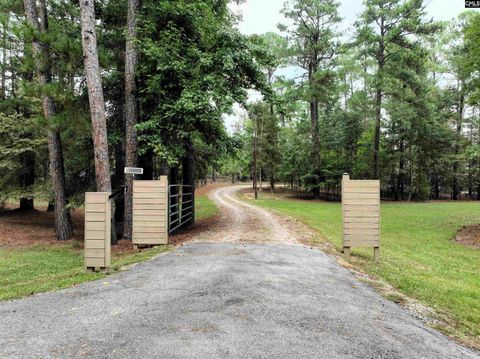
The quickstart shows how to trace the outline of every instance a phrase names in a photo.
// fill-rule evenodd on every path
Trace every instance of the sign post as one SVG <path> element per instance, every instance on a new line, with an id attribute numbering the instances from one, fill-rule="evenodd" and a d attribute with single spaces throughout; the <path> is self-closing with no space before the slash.
<path id="1" fill-rule="evenodd" d="M 132 174 L 134 175 L 139 174 L 143 174 L 143 168 L 135 167 L 125 167 L 124 170 L 124 174 Z"/>

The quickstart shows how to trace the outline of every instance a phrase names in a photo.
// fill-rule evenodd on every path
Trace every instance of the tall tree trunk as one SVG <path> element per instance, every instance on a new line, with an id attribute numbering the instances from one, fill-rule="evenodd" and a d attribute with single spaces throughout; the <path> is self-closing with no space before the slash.
<path id="1" fill-rule="evenodd" d="M 400 142 L 399 149 L 400 153 L 399 166 L 399 170 L 397 186 L 395 200 L 404 200 L 404 196 L 405 170 L 405 143 L 403 139 L 401 139 Z"/>
<path id="2" fill-rule="evenodd" d="M 308 77 L 310 96 L 310 119 L 311 125 L 312 147 L 311 160 L 312 162 L 314 179 L 313 182 L 313 194 L 314 198 L 319 198 L 319 181 L 321 161 L 320 150 L 319 119 L 318 111 L 319 107 L 318 102 L 318 98 L 315 94 L 317 90 L 314 77 L 318 69 L 316 63 L 318 60 L 315 58 L 309 58 L 310 62 L 308 68 Z"/>
<path id="3" fill-rule="evenodd" d="M 35 159 L 34 154 L 30 152 L 26 152 L 21 156 L 22 166 L 22 172 L 20 178 L 20 182 L 22 189 L 27 190 L 34 184 L 35 178 Z M 20 210 L 34 210 L 34 199 L 30 196 L 20 198 Z"/>
<path id="4" fill-rule="evenodd" d="M 319 188 L 321 172 L 321 161 L 320 144 L 319 121 L 319 115 L 318 111 L 319 107 L 318 98 L 317 96 L 313 95 L 310 101 L 310 113 L 311 121 L 312 139 L 313 145 L 312 152 L 312 160 L 314 172 L 314 187 L 313 192 L 314 198 L 319 198 L 320 194 L 320 188 Z"/>
<path id="5" fill-rule="evenodd" d="M 274 193 L 275 191 L 275 172 L 272 164 L 270 171 L 270 187 L 271 193 Z"/>
<path id="6" fill-rule="evenodd" d="M 140 167 L 143 168 L 143 175 L 141 175 L 141 179 L 144 180 L 153 180 L 155 176 L 154 169 L 154 154 L 152 150 L 147 150 L 145 153 L 138 157 L 138 162 Z"/>
<path id="7" fill-rule="evenodd" d="M 52 181 L 54 184 L 55 199 L 54 210 L 55 223 L 57 234 L 57 238 L 63 240 L 70 238 L 73 233 L 72 225 L 69 211 L 66 206 L 67 199 L 66 196 L 66 187 L 64 169 L 64 165 L 62 144 L 60 135 L 60 131 L 56 130 L 57 131 L 50 131 L 48 135 L 48 142 L 50 162 Z"/>
<path id="8" fill-rule="evenodd" d="M 125 127 L 126 131 L 125 164 L 128 167 L 134 167 L 137 163 L 137 134 L 136 127 L 138 116 L 136 98 L 136 86 L 135 75 L 138 59 L 138 54 L 136 46 L 137 28 L 137 14 L 139 10 L 139 0 L 128 0 L 127 32 L 126 37 L 125 66 Z M 133 179 L 132 176 L 127 176 L 126 181 L 126 191 L 124 215 L 124 239 L 130 239 L 132 238 Z"/>
<path id="9" fill-rule="evenodd" d="M 381 115 L 383 95 L 383 72 L 385 64 L 385 53 L 386 49 L 384 40 L 387 31 L 385 27 L 385 18 L 383 14 L 380 18 L 380 22 L 379 26 L 380 36 L 379 47 L 377 55 L 377 60 L 378 68 L 376 89 L 375 102 L 375 114 L 374 147 L 372 170 L 373 179 L 379 179 L 380 177 L 379 157 L 380 149 L 381 120 Z M 381 4 L 381 8 L 383 9 L 383 4 Z"/>
<path id="10" fill-rule="evenodd" d="M 373 178 L 379 179 L 380 175 L 379 170 L 379 160 L 380 142 L 381 120 L 382 97 L 382 93 L 381 88 L 377 88 L 375 104 L 376 104 L 376 116 L 374 134 L 374 145 L 373 166 L 372 170 L 373 174 Z"/>
<path id="11" fill-rule="evenodd" d="M 48 143 L 50 168 L 55 198 L 55 205 L 54 212 L 56 236 L 58 240 L 67 240 L 73 235 L 73 229 L 69 211 L 66 205 L 67 200 L 66 195 L 66 188 L 62 146 L 60 132 L 57 128 L 49 128 L 54 124 L 50 124 L 48 131 Z M 35 65 L 39 84 L 43 86 L 51 83 L 51 78 L 48 53 L 38 40 L 34 39 L 32 43 L 32 47 L 35 58 Z M 39 18 L 35 0 L 24 0 L 24 5 L 26 17 L 29 24 L 37 31 L 46 32 L 48 27 L 46 7 L 44 1 L 41 2 L 41 15 L 42 23 L 38 21 Z M 54 116 L 56 112 L 54 100 L 50 96 L 43 94 L 42 99 L 44 116 L 48 120 Z M 41 64 L 41 58 L 45 58 L 46 64 Z"/>
<path id="12" fill-rule="evenodd" d="M 97 190 L 101 192 L 112 192 L 107 131 L 105 106 L 99 62 L 98 57 L 97 45 L 95 25 L 94 0 L 80 0 L 81 26 L 83 55 L 85 71 L 89 100 L 93 133 L 92 133 L 94 149 L 95 169 Z M 116 244 L 116 235 L 114 215 L 114 205 L 112 205 L 112 231 L 111 242 Z"/>
<path id="13" fill-rule="evenodd" d="M 115 146 L 114 150 L 115 152 L 115 174 L 113 178 L 112 183 L 113 188 L 118 189 L 124 184 L 124 178 L 125 156 L 124 145 L 123 141 L 119 141 Z M 124 196 L 116 196 L 115 199 L 115 218 L 116 222 L 123 222 L 124 218 L 124 203 L 125 199 Z M 123 227 L 121 230 L 119 227 L 119 238 L 124 238 L 123 234 Z M 120 114 L 120 123 L 123 123 L 123 116 L 121 111 Z"/>
<path id="14" fill-rule="evenodd" d="M 191 206 L 191 212 L 192 214 L 191 219 L 186 222 L 186 226 L 195 224 L 195 154 L 193 144 L 188 140 L 185 147 L 186 150 L 186 154 L 182 162 L 182 169 L 183 185 L 191 186 L 186 188 L 184 192 L 191 192 L 191 195 L 184 195 L 182 198 L 182 202 L 191 200 L 191 202 L 187 204 L 186 208 L 187 207 Z"/>
<path id="15" fill-rule="evenodd" d="M 455 156 L 453 167 L 452 199 L 457 200 L 460 193 L 459 182 L 459 168 L 460 164 L 459 162 L 458 155 L 460 151 L 460 147 L 459 143 L 461 136 L 463 120 L 464 106 L 465 99 L 464 90 L 464 84 L 462 80 L 459 85 L 459 100 L 457 110 L 457 114 L 456 131 L 457 139 L 454 150 Z"/>
<path id="16" fill-rule="evenodd" d="M 7 56 L 7 35 L 8 37 L 7 28 L 7 19 L 5 19 L 5 21 L 2 25 L 3 32 L 2 33 L 2 62 L 1 77 L 1 81 L 0 98 L 5 99 L 6 97 L 6 78 Z"/>

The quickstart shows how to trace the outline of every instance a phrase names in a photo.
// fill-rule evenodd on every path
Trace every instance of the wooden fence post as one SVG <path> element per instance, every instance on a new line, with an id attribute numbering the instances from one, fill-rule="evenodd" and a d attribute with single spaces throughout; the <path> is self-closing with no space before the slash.
<path id="1" fill-rule="evenodd" d="M 344 174 L 342 178 L 342 201 L 343 223 L 343 251 L 345 255 L 349 256 L 351 247 L 374 247 L 374 260 L 379 261 L 380 251 L 380 180 L 350 180 L 349 174 Z"/>
<path id="2" fill-rule="evenodd" d="M 84 252 L 84 265 L 87 270 L 97 270 L 101 268 L 106 268 L 110 267 L 111 257 L 111 206 L 109 197 L 111 192 L 87 192 L 85 195 L 85 219 Z"/>
<path id="3" fill-rule="evenodd" d="M 135 249 L 140 245 L 155 245 L 168 244 L 168 181 L 167 176 L 161 176 L 159 180 L 135 180 L 133 183 L 133 221 L 132 242 Z"/>

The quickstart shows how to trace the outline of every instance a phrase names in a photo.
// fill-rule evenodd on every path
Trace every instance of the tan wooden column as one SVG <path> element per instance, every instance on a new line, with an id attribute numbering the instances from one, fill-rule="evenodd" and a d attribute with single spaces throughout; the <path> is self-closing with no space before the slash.
<path id="1" fill-rule="evenodd" d="M 111 192 L 87 192 L 85 195 L 85 225 L 84 248 L 84 262 L 86 269 L 92 270 L 96 270 L 100 268 L 109 268 L 111 260 L 111 207 L 109 197 Z"/>
<path id="2" fill-rule="evenodd" d="M 351 247 L 374 247 L 374 260 L 379 261 L 380 251 L 380 180 L 351 180 L 348 174 L 344 174 L 342 180 L 342 201 L 343 223 L 343 251 L 348 257 Z"/>

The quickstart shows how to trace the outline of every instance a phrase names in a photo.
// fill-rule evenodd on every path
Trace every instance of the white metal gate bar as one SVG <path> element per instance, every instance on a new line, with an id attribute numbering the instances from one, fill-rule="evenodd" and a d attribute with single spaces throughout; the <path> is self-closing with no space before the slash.
<path id="1" fill-rule="evenodd" d="M 193 217 L 193 197 L 192 186 L 188 185 L 176 184 L 178 185 L 169 185 L 169 234 L 180 228 L 186 224 L 190 222 Z M 172 188 L 176 189 L 176 193 L 172 193 Z M 172 203 L 172 199 L 176 199 L 176 203 Z M 184 200 L 187 195 L 189 199 Z"/>

